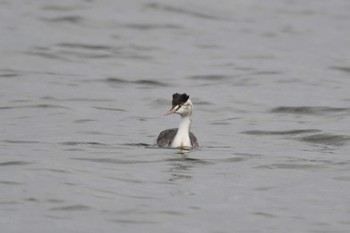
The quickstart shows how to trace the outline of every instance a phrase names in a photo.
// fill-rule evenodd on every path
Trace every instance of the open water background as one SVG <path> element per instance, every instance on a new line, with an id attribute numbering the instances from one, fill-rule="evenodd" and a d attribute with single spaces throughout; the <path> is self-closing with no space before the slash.
<path id="1" fill-rule="evenodd" d="M 277 0 L 160 1 L 68 0 L 55 1 L 39 0 L 1 0 L 0 5 L 0 218 L 1 232 L 199 232 L 217 233 L 230 232 L 350 232 L 350 2 L 346 0 L 321 1 Z M 179 116 L 165 117 L 161 115 L 170 108 L 171 95 L 175 92 L 189 93 L 195 108 L 192 128 L 202 148 L 182 154 L 174 149 L 152 148 L 159 131 L 178 126 Z"/>

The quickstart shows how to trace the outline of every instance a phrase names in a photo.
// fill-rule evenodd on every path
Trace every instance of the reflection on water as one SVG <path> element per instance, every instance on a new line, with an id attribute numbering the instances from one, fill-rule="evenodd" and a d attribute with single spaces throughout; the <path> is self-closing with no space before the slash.
<path id="1" fill-rule="evenodd" d="M 169 173 L 171 177 L 168 181 L 175 181 L 179 180 L 184 181 L 190 181 L 192 178 L 192 169 L 198 167 L 203 167 L 207 165 L 213 164 L 212 162 L 199 159 L 191 158 L 190 155 L 190 151 L 185 152 L 180 150 L 177 154 L 179 154 L 183 157 L 172 159 L 167 159 L 168 162 L 170 162 L 170 166 Z M 173 149 L 176 150 L 178 149 Z"/>
<path id="2" fill-rule="evenodd" d="M 177 162 L 173 162 L 169 171 L 169 172 L 171 176 L 169 179 L 169 181 L 176 181 L 178 180 L 187 181 L 185 180 L 190 181 L 192 178 L 191 171 L 192 165 L 185 164 Z"/>
<path id="3" fill-rule="evenodd" d="M 0 147 L 1 225 L 4 232 L 92 232 L 165 232 L 218 232 L 283 232 L 347 232 L 349 227 L 349 162 L 348 155 L 350 143 L 349 124 L 349 54 L 346 50 L 349 36 L 349 1 L 257 1 L 243 2 L 227 1 L 176 1 L 61 1 L 56 3 L 19 1 L 1 1 L 1 23 L 0 112 Z M 192 127 L 201 143 L 199 150 L 166 149 L 154 147 L 158 131 L 178 125 L 178 119 L 166 119 L 162 114 L 171 105 L 171 95 L 176 92 L 189 93 L 195 106 Z"/>

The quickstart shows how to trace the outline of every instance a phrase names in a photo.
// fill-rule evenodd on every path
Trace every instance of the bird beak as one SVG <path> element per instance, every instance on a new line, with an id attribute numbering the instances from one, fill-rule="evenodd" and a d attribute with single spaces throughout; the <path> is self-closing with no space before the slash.
<path id="1" fill-rule="evenodd" d="M 179 106 L 177 105 L 175 106 L 170 110 L 168 111 L 163 115 L 170 115 L 176 112 L 177 111 Z"/>

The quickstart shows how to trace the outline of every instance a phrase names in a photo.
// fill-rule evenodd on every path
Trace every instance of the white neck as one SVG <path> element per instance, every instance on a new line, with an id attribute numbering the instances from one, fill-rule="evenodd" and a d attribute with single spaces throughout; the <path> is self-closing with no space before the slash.
<path id="1" fill-rule="evenodd" d="M 192 147 L 189 135 L 191 124 L 192 119 L 191 115 L 187 116 L 183 116 L 181 119 L 181 120 L 177 133 L 174 138 L 171 146 L 174 147 L 186 148 L 187 147 Z"/>

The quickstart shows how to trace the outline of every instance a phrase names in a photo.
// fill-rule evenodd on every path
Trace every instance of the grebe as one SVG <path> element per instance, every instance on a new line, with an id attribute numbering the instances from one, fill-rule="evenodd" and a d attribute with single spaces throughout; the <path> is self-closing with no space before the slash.
<path id="1" fill-rule="evenodd" d="M 159 135 L 157 139 L 157 146 L 161 147 L 184 148 L 197 148 L 199 147 L 196 136 L 190 131 L 191 124 L 192 118 L 192 108 L 193 106 L 188 94 L 182 94 L 177 93 L 173 94 L 172 107 L 169 111 L 164 114 L 169 115 L 175 113 L 180 115 L 182 119 L 178 129 L 177 128 L 169 129 L 162 131 Z"/>

